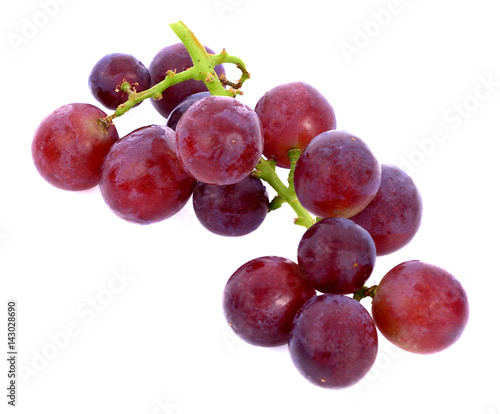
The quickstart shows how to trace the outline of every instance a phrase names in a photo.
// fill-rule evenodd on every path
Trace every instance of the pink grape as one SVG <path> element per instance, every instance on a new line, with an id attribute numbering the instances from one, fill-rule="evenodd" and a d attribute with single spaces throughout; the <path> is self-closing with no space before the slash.
<path id="1" fill-rule="evenodd" d="M 311 140 L 320 133 L 336 128 L 336 119 L 333 107 L 317 89 L 304 82 L 292 82 L 279 85 L 266 92 L 257 103 L 255 109 L 262 123 L 264 138 L 264 157 L 276 159 L 278 167 L 290 168 L 290 160 L 287 153 L 291 149 L 304 149 Z"/>
<path id="2" fill-rule="evenodd" d="M 256 113 L 250 108 L 234 98 L 219 96 L 211 96 L 199 100 L 189 107 L 179 121 L 176 127 L 177 145 L 178 156 L 189 173 L 197 180 L 207 184 L 226 185 L 236 183 L 249 176 L 260 159 L 262 153 L 263 143 L 260 121 Z"/>
<path id="3" fill-rule="evenodd" d="M 274 256 L 267 256 L 251 260 L 235 271 L 226 284 L 223 295 L 223 307 L 225 318 L 234 332 L 243 340 L 254 345 L 268 347 L 279 346 L 287 343 L 293 320 L 297 312 L 316 292 L 306 282 L 304 277 L 297 264 L 286 258 Z"/>
<path id="4" fill-rule="evenodd" d="M 356 223 L 367 230 L 374 239 L 378 256 L 390 254 L 406 246 L 418 232 L 421 222 L 423 208 L 422 199 L 419 191 L 411 177 L 398 167 L 384 164 L 381 168 L 381 184 L 375 197 L 361 212 L 350 218 Z"/>
<path id="5" fill-rule="evenodd" d="M 93 105 L 82 103 L 65 104 L 44 118 L 35 133 L 31 147 L 34 163 L 41 176 L 52 185 L 60 189 L 74 191 L 86 190 L 97 186 L 101 167 L 104 159 L 111 147 L 119 138 L 118 133 L 114 125 L 110 125 L 106 128 L 99 120 L 107 116 L 105 112 Z"/>
<path id="6" fill-rule="evenodd" d="M 366 207 L 375 196 L 379 188 L 381 180 L 381 169 L 377 160 L 367 145 L 359 138 L 345 131 L 334 130 L 325 132 L 315 137 L 305 149 L 298 159 L 294 174 L 295 189 L 299 202 L 314 215 L 324 218 L 331 217 L 339 217 L 350 218 Z"/>
<path id="7" fill-rule="evenodd" d="M 388 272 L 381 280 L 375 292 L 375 296 L 372 303 L 372 314 L 378 329 L 390 342 L 407 351 L 420 354 L 429 354 L 438 352 L 447 348 L 457 341 L 462 334 L 468 321 L 469 313 L 469 307 L 466 293 L 459 281 L 447 271 L 436 266 L 415 260 L 401 263 Z"/>
<path id="8" fill-rule="evenodd" d="M 339 389 L 351 386 L 358 382 L 369 372 L 375 361 L 378 349 L 378 340 L 376 328 L 372 318 L 367 310 L 356 300 L 348 296 L 333 294 L 323 294 L 309 300 L 300 310 L 294 319 L 289 341 L 289 351 L 294 365 L 305 378 L 315 385 L 326 388 Z"/>
<path id="9" fill-rule="evenodd" d="M 369 233 L 364 229 L 348 219 L 337 217 L 322 220 L 316 223 L 303 234 L 298 247 L 298 264 L 307 276 L 311 285 L 320 292 L 329 293 L 347 294 L 354 293 L 363 287 L 365 282 L 371 274 L 375 264 L 376 254 L 375 245 Z"/>
<path id="10" fill-rule="evenodd" d="M 184 169 L 176 155 L 175 148 L 175 132 L 166 126 L 152 125 L 137 129 L 123 138 L 114 145 L 105 160 L 100 177 L 100 190 L 105 201 L 114 213 L 125 220 L 141 224 L 148 224 L 166 219 L 177 213 L 189 200 L 196 182 Z"/>

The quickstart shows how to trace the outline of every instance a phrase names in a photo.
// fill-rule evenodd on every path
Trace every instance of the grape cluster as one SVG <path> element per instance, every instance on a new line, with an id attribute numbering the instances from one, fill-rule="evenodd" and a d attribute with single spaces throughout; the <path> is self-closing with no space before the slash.
<path id="1" fill-rule="evenodd" d="M 153 107 L 165 118 L 165 124 L 144 126 L 120 138 L 108 115 L 95 105 L 74 103 L 56 109 L 43 120 L 35 133 L 32 145 L 33 160 L 41 176 L 54 186 L 66 190 L 79 191 L 98 186 L 105 202 L 116 215 L 130 222 L 147 225 L 173 217 L 191 198 L 196 216 L 206 229 L 220 236 L 239 237 L 256 230 L 271 212 L 287 202 L 299 214 L 296 223 L 307 227 L 297 247 L 296 261 L 276 256 L 259 257 L 244 264 L 230 276 L 223 293 L 223 313 L 231 329 L 245 341 L 256 346 L 270 347 L 287 345 L 293 363 L 304 377 L 317 386 L 339 389 L 353 385 L 369 371 L 377 357 L 378 331 L 396 345 L 410 352 L 426 354 L 441 351 L 454 343 L 466 327 L 469 309 L 466 293 L 458 281 L 444 269 L 418 261 L 409 261 L 396 266 L 382 278 L 378 286 L 365 286 L 373 271 L 377 257 L 398 251 L 411 241 L 419 229 L 422 217 L 422 199 L 414 182 L 404 171 L 393 165 L 380 164 L 365 141 L 347 131 L 338 130 L 334 108 L 319 90 L 304 82 L 294 82 L 278 85 L 265 93 L 252 108 L 229 96 L 212 95 L 204 82 L 193 78 L 172 85 L 153 97 Z M 192 56 L 182 42 L 161 49 L 147 68 L 133 56 L 115 53 L 103 57 L 93 68 L 88 81 L 92 94 L 100 104 L 109 109 L 121 108 L 132 97 L 193 66 Z M 289 170 L 288 186 L 277 179 L 276 167 Z M 359 302 L 365 297 L 372 297 L 371 313 Z M 213 73 L 224 80 L 224 66 L 216 65 Z M 265 181 L 278 193 L 271 201 Z"/>

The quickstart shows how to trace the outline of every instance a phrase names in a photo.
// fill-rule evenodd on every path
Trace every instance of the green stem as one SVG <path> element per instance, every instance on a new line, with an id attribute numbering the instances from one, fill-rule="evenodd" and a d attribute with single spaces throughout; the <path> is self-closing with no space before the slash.
<path id="1" fill-rule="evenodd" d="M 364 286 L 356 292 L 354 294 L 353 298 L 359 301 L 366 297 L 371 297 L 372 299 L 375 297 L 376 291 L 378 287 L 379 286 L 375 285 L 371 287 Z"/>
<path id="2" fill-rule="evenodd" d="M 279 177 L 276 172 L 276 161 L 271 159 L 267 160 L 262 158 L 255 168 L 253 175 L 269 183 L 273 189 L 277 192 L 277 196 L 271 203 L 270 210 L 276 209 L 286 202 L 296 212 L 297 216 L 295 220 L 295 225 L 300 225 L 306 228 L 310 228 L 316 221 L 304 207 L 300 203 L 297 197 L 293 183 L 293 175 L 296 162 L 300 154 L 300 150 L 291 150 L 289 154 L 291 161 L 291 166 L 288 178 L 289 186 L 286 186 Z"/>
<path id="3" fill-rule="evenodd" d="M 224 50 L 218 55 L 213 55 L 213 61 L 216 66 L 223 63 L 228 63 L 235 64 L 237 68 L 241 70 L 242 74 L 240 78 L 237 83 L 233 83 L 227 80 L 226 76 L 221 74 L 220 79 L 223 84 L 230 86 L 235 93 L 242 93 L 238 91 L 242 86 L 244 82 L 250 78 L 250 73 L 247 71 L 245 63 L 239 58 L 235 56 L 230 55 Z"/>
<path id="4" fill-rule="evenodd" d="M 193 67 L 177 74 L 171 71 L 168 71 L 165 79 L 151 88 L 138 93 L 133 91 L 129 92 L 129 98 L 125 103 L 121 104 L 109 118 L 111 120 L 122 115 L 144 100 L 149 98 L 160 99 L 162 92 L 169 87 L 193 78 L 196 69 Z"/>
<path id="5" fill-rule="evenodd" d="M 220 81 L 215 71 L 215 65 L 212 58 L 206 51 L 204 47 L 199 41 L 191 30 L 190 31 L 183 22 L 179 21 L 179 22 L 170 24 L 171 28 L 185 46 L 193 62 L 193 67 L 194 69 L 192 78 L 199 81 L 203 81 L 212 95 L 232 96 L 232 93 L 226 90 Z"/>
<path id="6" fill-rule="evenodd" d="M 208 54 L 203 46 L 187 26 L 180 21 L 169 25 L 182 42 L 186 48 L 193 62 L 193 66 L 179 73 L 168 71 L 165 78 L 160 82 L 149 89 L 138 93 L 125 82 L 121 87 L 129 93 L 129 99 L 118 107 L 113 114 L 103 119 L 102 122 L 107 125 L 111 124 L 113 119 L 122 115 L 144 100 L 149 98 L 156 99 L 161 99 L 163 92 L 169 87 L 174 85 L 191 79 L 203 81 L 208 90 L 212 95 L 227 96 L 233 97 L 242 93 L 240 89 L 245 81 L 250 78 L 250 74 L 247 72 L 245 64 L 240 58 L 229 55 L 224 49 L 220 54 L 216 55 Z M 234 64 L 241 70 L 242 74 L 237 83 L 229 82 L 223 75 L 219 78 L 215 70 L 215 66 L 225 63 L 230 63 Z M 230 86 L 227 90 L 224 86 Z"/>

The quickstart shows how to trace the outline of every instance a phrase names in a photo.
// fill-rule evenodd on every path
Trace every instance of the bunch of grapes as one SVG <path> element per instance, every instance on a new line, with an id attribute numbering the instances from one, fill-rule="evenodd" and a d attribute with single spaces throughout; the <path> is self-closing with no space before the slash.
<path id="1" fill-rule="evenodd" d="M 133 56 L 115 53 L 105 56 L 95 65 L 89 77 L 89 86 L 98 103 L 116 112 L 110 116 L 93 104 L 72 103 L 55 110 L 42 121 L 33 138 L 32 155 L 39 173 L 51 184 L 64 190 L 79 191 L 98 186 L 109 209 L 126 221 L 147 225 L 173 217 L 192 198 L 195 214 L 204 227 L 218 235 L 236 238 L 253 232 L 275 210 L 287 202 L 297 214 L 296 224 L 306 228 L 297 248 L 297 261 L 277 256 L 260 257 L 243 264 L 228 280 L 223 293 L 223 313 L 231 329 L 246 342 L 263 348 L 287 345 L 293 363 L 307 380 L 324 388 L 344 388 L 357 383 L 371 368 L 377 356 L 378 331 L 394 344 L 410 352 L 426 354 L 442 351 L 458 340 L 467 324 L 469 311 L 466 293 L 458 280 L 442 268 L 416 260 L 398 264 L 382 278 L 378 286 L 366 287 L 377 257 L 398 251 L 411 241 L 420 227 L 423 201 L 413 180 L 397 166 L 380 164 L 364 140 L 338 128 L 334 109 L 322 93 L 305 82 L 292 82 L 276 86 L 264 94 L 253 109 L 236 99 L 242 85 L 249 75 L 242 61 L 223 53 L 216 55 L 191 37 L 179 36 L 183 42 L 162 48 L 147 68 Z M 165 118 L 165 123 L 141 127 L 120 138 L 112 120 L 150 97 L 156 110 Z M 243 75 L 237 83 L 227 81 L 222 63 L 236 63 Z M 288 184 L 279 180 L 276 168 L 288 169 Z M 372 297 L 371 313 L 359 302 L 366 297 Z M 277 192 L 271 201 L 265 182 Z"/>

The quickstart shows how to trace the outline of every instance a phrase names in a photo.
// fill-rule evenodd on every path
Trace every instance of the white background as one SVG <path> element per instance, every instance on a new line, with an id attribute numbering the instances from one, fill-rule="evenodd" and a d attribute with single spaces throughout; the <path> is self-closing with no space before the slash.
<path id="1" fill-rule="evenodd" d="M 0 412 L 7 412 L 7 300 L 16 299 L 18 311 L 18 408 L 19 413 L 188 413 L 403 413 L 500 414 L 499 311 L 498 303 L 499 201 L 500 28 L 496 1 L 408 0 L 308 1 L 230 0 L 162 1 L 29 0 L 5 2 L 1 25 L 0 250 Z M 43 181 L 33 167 L 30 150 L 33 133 L 43 116 L 67 102 L 94 102 L 86 83 L 93 64 L 108 52 L 132 53 L 147 65 L 160 48 L 178 41 L 168 24 L 182 19 L 205 45 L 242 57 L 252 74 L 240 99 L 252 108 L 265 91 L 283 82 L 302 80 L 320 89 L 335 108 L 339 127 L 362 137 L 382 163 L 404 163 L 422 192 L 425 208 L 421 230 L 412 243 L 394 255 L 380 258 L 370 281 L 374 285 L 392 267 L 405 260 L 418 259 L 441 266 L 456 276 L 467 290 L 471 309 L 470 321 L 462 338 L 449 349 L 433 356 L 412 355 L 395 349 L 381 337 L 379 358 L 370 374 L 358 385 L 342 391 L 323 390 L 308 383 L 293 367 L 286 348 L 268 349 L 255 348 L 237 339 L 226 325 L 221 311 L 221 294 L 228 277 L 244 262 L 263 255 L 280 255 L 294 260 L 302 229 L 292 225 L 293 215 L 287 205 L 272 214 L 258 231 L 244 238 L 228 239 L 209 234 L 196 222 L 190 203 L 177 217 L 146 227 L 125 223 L 110 213 L 97 190 L 80 193 L 62 192 Z M 162 122 L 148 101 L 115 122 L 121 135 L 143 125 Z"/>

